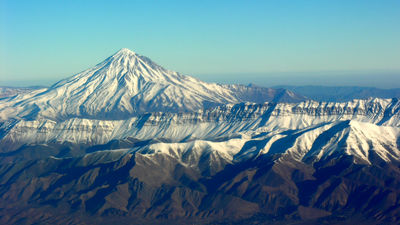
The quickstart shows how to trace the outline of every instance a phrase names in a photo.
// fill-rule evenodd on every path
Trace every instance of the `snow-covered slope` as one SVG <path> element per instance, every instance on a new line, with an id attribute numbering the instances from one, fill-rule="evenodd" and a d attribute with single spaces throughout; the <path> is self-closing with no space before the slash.
<path id="1" fill-rule="evenodd" d="M 151 158 L 155 154 L 164 154 L 174 158 L 191 167 L 195 167 L 200 166 L 202 157 L 212 154 L 216 155 L 214 158 L 217 164 L 222 160 L 232 164 L 246 160 L 253 159 L 263 155 L 271 155 L 280 154 L 282 158 L 289 157 L 298 161 L 302 161 L 308 163 L 335 158 L 339 158 L 343 156 L 354 156 L 356 163 L 369 164 L 377 158 L 387 162 L 400 161 L 400 150 L 397 141 L 400 137 L 400 127 L 394 127 L 378 126 L 372 124 L 348 120 L 333 122 L 293 131 L 287 131 L 275 133 L 268 133 L 238 136 L 222 140 L 196 140 L 184 142 L 160 143 L 149 144 L 142 147 L 132 149 L 131 151 L 147 155 Z"/>
<path id="2" fill-rule="evenodd" d="M 255 102 L 260 103 L 268 101 L 278 101 L 297 102 L 305 99 L 305 98 L 283 89 L 275 89 L 238 85 L 221 85 L 213 83 L 206 83 L 192 77 L 183 75 L 163 68 L 146 57 L 126 49 L 121 49 L 117 53 L 95 66 L 76 75 L 58 82 L 49 88 L 33 96 L 7 99 L 0 101 L 0 118 L 24 118 L 28 119 L 41 118 L 47 118 L 61 120 L 77 117 L 82 118 L 109 119 L 124 119 L 132 116 L 149 112 L 183 112 L 194 111 L 222 104 L 245 102 Z"/>
<path id="3" fill-rule="evenodd" d="M 99 120 L 76 118 L 69 119 L 61 122 L 47 119 L 31 120 L 8 120 L 0 122 L 0 131 L 1 137 L 0 144 L 2 152 L 10 152 L 25 144 L 62 143 L 66 142 L 93 145 L 105 144 L 113 140 L 125 140 L 129 138 L 140 140 L 148 140 L 157 139 L 169 142 L 184 142 L 200 140 L 220 142 L 234 138 L 257 141 L 261 138 L 267 140 L 263 149 L 257 148 L 257 154 L 252 149 L 242 150 L 242 156 L 277 153 L 288 153 L 300 161 L 304 157 L 316 156 L 320 159 L 327 155 L 331 155 L 331 151 L 354 155 L 368 163 L 368 151 L 372 149 L 376 150 L 380 149 L 384 160 L 398 159 L 398 152 L 390 153 L 398 148 L 397 142 L 399 138 L 400 116 L 400 105 L 397 99 L 371 99 L 369 100 L 359 100 L 343 103 L 328 103 L 309 101 L 298 103 L 269 103 L 263 104 L 245 103 L 233 105 L 226 105 L 215 108 L 194 113 L 154 113 L 136 116 L 125 120 Z M 348 143 L 349 149 L 343 150 L 344 143 L 352 138 L 356 140 Z M 230 147 L 220 148 L 222 152 L 229 151 Z M 276 141 L 281 144 L 272 144 Z"/>

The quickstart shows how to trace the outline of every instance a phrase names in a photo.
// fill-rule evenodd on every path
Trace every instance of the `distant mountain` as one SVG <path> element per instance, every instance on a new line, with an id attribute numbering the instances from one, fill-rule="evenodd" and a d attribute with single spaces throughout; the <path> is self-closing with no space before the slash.
<path id="1" fill-rule="evenodd" d="M 31 92 L 35 90 L 41 89 L 45 89 L 46 87 L 37 86 L 27 87 L 18 87 L 4 86 L 0 86 L 0 98 L 2 98 L 11 97 L 19 94 L 23 94 Z"/>
<path id="2" fill-rule="evenodd" d="M 229 103 L 250 102 L 260 103 L 270 101 L 281 102 L 279 101 L 298 102 L 306 99 L 304 97 L 283 89 L 276 89 L 236 85 L 222 85 L 206 82 L 165 69 L 155 63 L 148 58 L 135 53 L 127 49 L 122 49 L 97 65 L 76 75 L 58 82 L 43 92 L 27 97 L 22 96 L 1 102 L 0 116 L 3 110 L 7 110 L 7 115 L 13 115 L 17 117 L 34 118 L 38 117 L 58 119 L 64 119 L 76 117 L 85 118 L 110 119 L 121 119 L 149 112 L 181 112 L 196 111 L 201 109 Z"/>
<path id="3" fill-rule="evenodd" d="M 354 99 L 382 98 L 400 98 L 400 88 L 392 89 L 382 89 L 371 87 L 340 87 L 318 86 L 276 86 L 273 88 L 283 88 L 305 96 L 311 99 L 318 101 L 342 101 L 340 102 L 350 101 Z"/>

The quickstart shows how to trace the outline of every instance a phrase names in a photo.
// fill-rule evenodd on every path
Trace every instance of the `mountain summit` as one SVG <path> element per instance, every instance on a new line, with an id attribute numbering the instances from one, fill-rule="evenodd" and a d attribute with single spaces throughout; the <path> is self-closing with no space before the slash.
<path id="1" fill-rule="evenodd" d="M 78 79 L 87 78 L 91 80 L 105 76 L 112 78 L 125 80 L 128 83 L 135 84 L 136 82 L 131 79 L 140 78 L 146 80 L 144 81 L 161 82 L 172 78 L 179 79 L 176 72 L 169 71 L 163 68 L 148 58 L 140 55 L 126 48 L 123 48 L 117 52 L 100 63 L 96 65 L 96 66 L 64 80 L 55 85 L 64 85 L 66 80 L 67 81 L 78 78 Z"/>
<path id="2" fill-rule="evenodd" d="M 165 69 L 146 57 L 138 54 L 128 49 L 123 48 L 97 65 L 82 72 L 58 82 L 45 91 L 39 93 L 16 97 L 11 99 L 6 99 L 0 112 L 7 111 L 7 117 L 13 116 L 19 118 L 49 118 L 57 120 L 63 120 L 74 117 L 104 119 L 123 119 L 136 115 L 151 112 L 190 112 L 222 104 L 243 102 L 247 101 L 259 103 L 269 101 L 278 101 L 282 100 L 291 102 L 304 100 L 304 98 L 282 89 L 274 89 L 255 87 L 250 87 L 242 85 L 222 85 L 204 82 L 189 76 L 185 76 L 173 71 Z"/>
<path id="3" fill-rule="evenodd" d="M 129 54 L 134 55 L 137 54 L 133 51 L 127 48 L 122 48 L 114 55 L 119 54 Z"/>

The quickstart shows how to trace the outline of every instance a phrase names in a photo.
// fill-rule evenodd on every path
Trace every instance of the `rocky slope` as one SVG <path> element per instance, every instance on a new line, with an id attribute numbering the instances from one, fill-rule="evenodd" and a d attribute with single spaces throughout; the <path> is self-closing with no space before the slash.
<path id="1" fill-rule="evenodd" d="M 362 221 L 373 224 L 377 222 L 390 224 L 399 222 L 400 208 L 400 188 L 399 145 L 386 145 L 399 139 L 399 129 L 380 127 L 374 125 L 344 121 L 316 128 L 312 131 L 308 128 L 291 133 L 286 131 L 275 135 L 266 135 L 215 141 L 169 142 L 165 140 L 142 143 L 127 140 L 89 148 L 85 146 L 48 144 L 25 146 L 21 153 L 35 160 L 13 158 L 13 163 L 2 163 L 0 167 L 0 204 L 2 208 L 0 221 L 4 223 L 33 222 L 53 222 L 68 221 L 72 223 L 94 224 L 124 221 L 128 224 L 189 223 L 201 224 L 219 221 L 250 221 L 268 224 L 272 221 L 301 222 L 308 224 L 348 220 Z M 53 150 L 64 149 L 54 157 L 42 155 L 35 159 L 28 154 L 34 151 L 42 151 L 47 149 L 50 156 Z M 73 153 L 85 148 L 94 152 L 77 157 Z M 381 140 L 382 134 L 389 135 Z"/>

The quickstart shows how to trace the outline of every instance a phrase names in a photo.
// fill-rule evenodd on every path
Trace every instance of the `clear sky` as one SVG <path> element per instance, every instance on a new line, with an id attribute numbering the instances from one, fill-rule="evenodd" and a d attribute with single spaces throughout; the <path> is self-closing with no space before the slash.
<path id="1" fill-rule="evenodd" d="M 98 63 L 121 48 L 128 48 L 140 54 L 147 56 L 166 68 L 208 80 L 223 82 L 260 82 L 264 85 L 295 84 L 360 85 L 386 87 L 400 87 L 400 0 L 362 0 L 358 1 L 346 0 L 325 1 L 321 0 L 237 1 L 232 0 L 194 1 L 152 1 L 148 0 L 136 1 L 80 1 L 0 0 L 0 85 L 4 84 L 29 85 L 46 84 L 77 73 Z M 326 83 L 330 78 L 334 83 Z"/>

